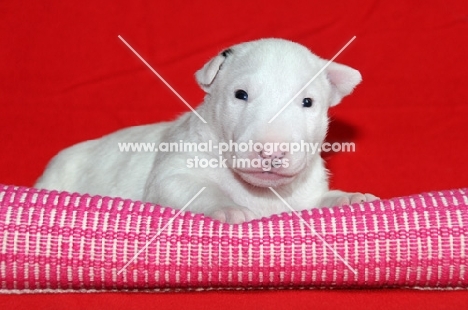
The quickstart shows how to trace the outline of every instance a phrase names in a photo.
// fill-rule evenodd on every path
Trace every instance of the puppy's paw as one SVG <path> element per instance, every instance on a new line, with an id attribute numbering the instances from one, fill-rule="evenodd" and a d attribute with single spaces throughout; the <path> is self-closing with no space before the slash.
<path id="1" fill-rule="evenodd" d="M 379 199 L 381 199 L 371 194 L 365 193 L 367 194 L 359 193 L 346 193 L 342 196 L 336 198 L 336 202 L 335 205 L 339 206 L 348 205 L 356 203 L 371 202 Z"/>
<path id="2" fill-rule="evenodd" d="M 214 219 L 218 220 L 224 223 L 233 224 L 238 224 L 255 219 L 256 217 L 254 213 L 250 210 L 244 207 L 226 207 L 213 211 L 207 215 Z"/>

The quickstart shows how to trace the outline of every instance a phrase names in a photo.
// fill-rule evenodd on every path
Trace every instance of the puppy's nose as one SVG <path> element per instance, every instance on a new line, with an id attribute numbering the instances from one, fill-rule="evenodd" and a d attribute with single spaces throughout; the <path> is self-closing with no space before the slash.
<path id="1" fill-rule="evenodd" d="M 265 159 L 281 159 L 285 157 L 286 153 L 287 152 L 280 151 L 276 151 L 269 153 L 263 150 L 259 152 L 260 157 L 264 158 Z"/>

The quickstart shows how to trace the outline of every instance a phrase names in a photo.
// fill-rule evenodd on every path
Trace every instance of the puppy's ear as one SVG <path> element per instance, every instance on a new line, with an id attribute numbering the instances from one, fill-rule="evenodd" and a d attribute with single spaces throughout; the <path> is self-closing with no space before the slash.
<path id="1" fill-rule="evenodd" d="M 331 96 L 330 105 L 333 106 L 337 105 L 342 99 L 344 97 L 350 94 L 353 90 L 362 80 L 360 72 L 350 67 L 340 64 L 332 62 L 327 68 L 326 71 L 328 79 L 332 85 L 332 92 Z"/>
<path id="2" fill-rule="evenodd" d="M 196 79 L 201 88 L 208 93 L 208 91 L 222 65 L 226 58 L 223 53 L 213 58 L 207 63 L 199 70 L 195 74 Z"/>

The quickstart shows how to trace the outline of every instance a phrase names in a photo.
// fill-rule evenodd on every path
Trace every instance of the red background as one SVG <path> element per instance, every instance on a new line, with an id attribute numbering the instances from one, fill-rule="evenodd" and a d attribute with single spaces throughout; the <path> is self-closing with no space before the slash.
<path id="1" fill-rule="evenodd" d="M 1 138 L 0 183 L 31 186 L 52 156 L 60 150 L 77 142 L 98 137 L 124 127 L 172 119 L 187 109 L 116 36 L 121 35 L 189 102 L 196 106 L 204 96 L 192 76 L 210 57 L 232 44 L 264 37 L 282 37 L 306 45 L 321 57 L 330 58 L 353 36 L 358 38 L 336 59 L 361 71 L 364 80 L 354 93 L 330 112 L 333 120 L 329 137 L 330 141 L 343 140 L 356 142 L 357 152 L 327 155 L 328 166 L 333 173 L 331 187 L 352 191 L 367 191 L 386 198 L 434 190 L 468 186 L 467 101 L 468 1 L 425 1 L 419 5 L 404 1 L 273 1 L 267 2 L 237 1 L 233 4 L 221 1 L 114 1 L 4 1 L 0 2 L 0 134 Z M 28 308 L 68 309 L 89 308 L 190 308 L 257 309 L 364 308 L 397 309 L 408 308 L 467 309 L 468 291 L 449 292 L 400 290 L 367 290 L 307 291 L 215 292 L 193 293 L 145 294 L 106 293 L 102 294 L 53 294 L 18 296 L 0 295 L 2 309 Z"/>

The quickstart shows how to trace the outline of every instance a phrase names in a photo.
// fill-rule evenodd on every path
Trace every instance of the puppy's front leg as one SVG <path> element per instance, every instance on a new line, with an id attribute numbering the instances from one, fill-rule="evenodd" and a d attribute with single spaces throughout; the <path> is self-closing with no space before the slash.
<path id="1" fill-rule="evenodd" d="M 166 206 L 181 209 L 204 187 L 203 192 L 190 203 L 186 210 L 196 213 L 201 213 L 219 221 L 231 224 L 237 224 L 257 218 L 254 212 L 247 208 L 239 205 L 221 191 L 219 187 L 214 181 L 201 177 L 188 176 L 185 174 L 175 174 L 161 179 L 157 178 L 147 184 L 144 195 L 144 200 Z"/>
<path id="2" fill-rule="evenodd" d="M 367 194 L 359 193 L 349 193 L 337 190 L 333 190 L 327 192 L 322 199 L 320 203 L 319 207 L 328 207 L 348 205 L 355 203 L 370 202 L 380 199 L 372 194 L 365 193 Z"/>

